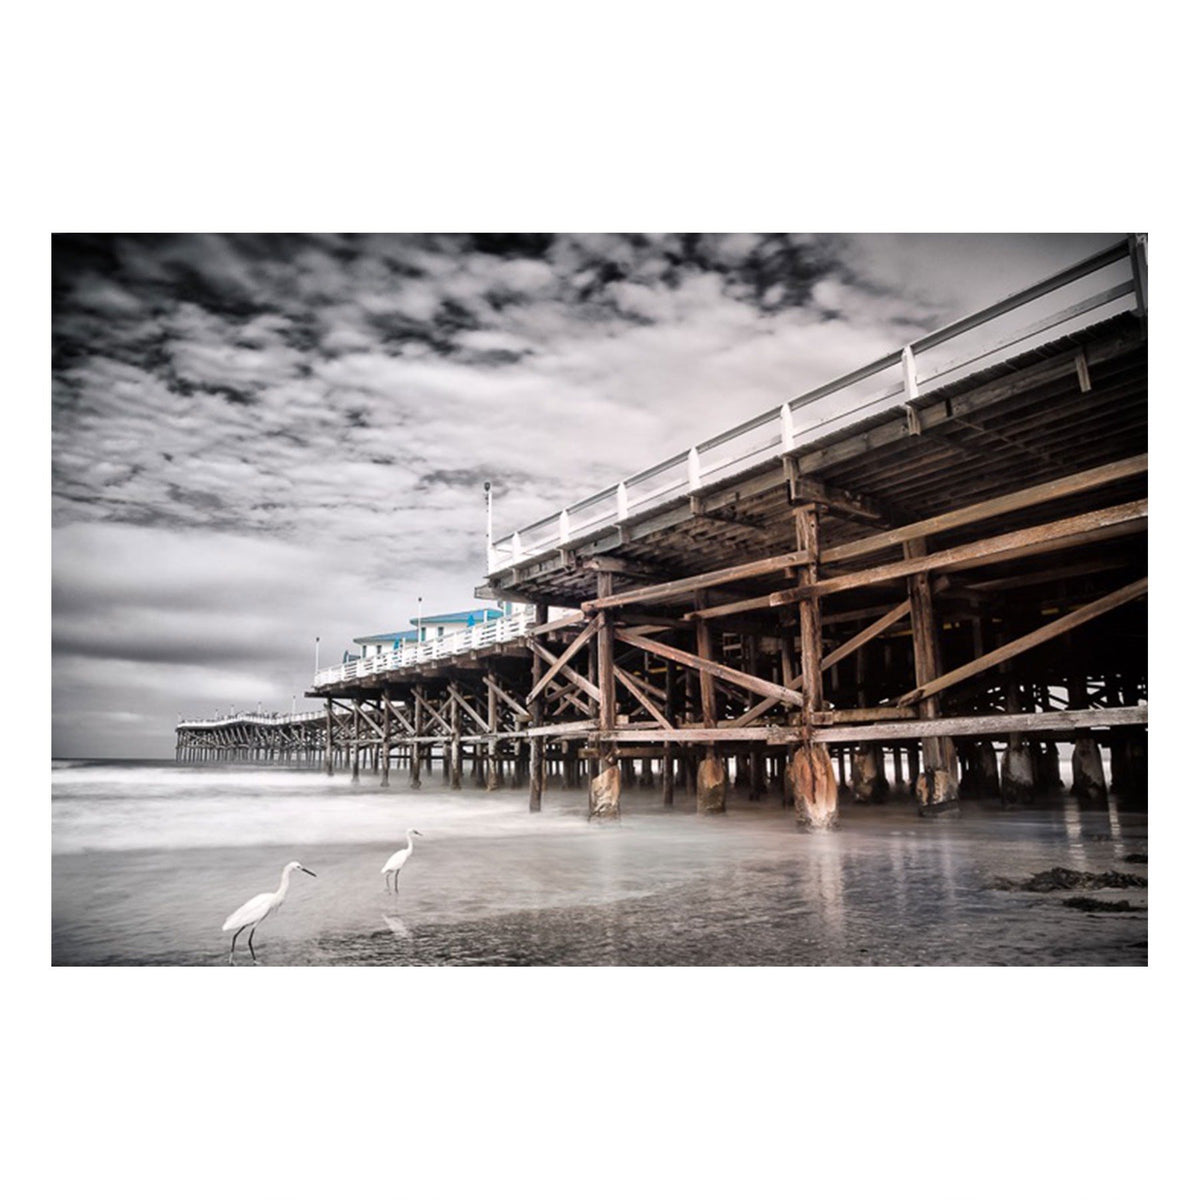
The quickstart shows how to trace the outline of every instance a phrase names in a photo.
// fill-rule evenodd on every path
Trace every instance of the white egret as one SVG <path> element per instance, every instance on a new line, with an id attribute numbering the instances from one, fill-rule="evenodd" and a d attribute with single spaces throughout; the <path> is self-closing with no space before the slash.
<path id="1" fill-rule="evenodd" d="M 228 917 L 222 927 L 223 931 L 235 930 L 230 951 L 229 964 L 233 965 L 237 937 L 245 928 L 250 927 L 248 943 L 252 959 L 257 965 L 252 943 L 253 934 L 258 924 L 282 905 L 288 890 L 290 876 L 293 871 L 300 870 L 314 877 L 315 873 L 307 869 L 300 862 L 292 860 L 283 869 L 278 890 L 259 894 L 249 900 Z"/>
<path id="2" fill-rule="evenodd" d="M 390 856 L 381 871 L 385 876 L 385 890 L 391 890 L 387 876 L 392 875 L 392 883 L 398 895 L 398 873 L 413 851 L 413 836 L 423 836 L 418 830 L 410 828 L 406 831 L 407 845 Z"/>

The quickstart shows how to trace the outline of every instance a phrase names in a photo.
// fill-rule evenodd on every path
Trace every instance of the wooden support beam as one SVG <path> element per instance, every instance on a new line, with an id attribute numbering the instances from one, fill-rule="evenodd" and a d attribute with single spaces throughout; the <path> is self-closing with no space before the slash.
<path id="1" fill-rule="evenodd" d="M 803 696 L 792 690 L 676 648 L 617 629 L 616 636 L 618 640 L 647 651 L 654 655 L 714 676 L 759 695 L 768 696 L 798 707 L 803 705 Z"/>
<path id="2" fill-rule="evenodd" d="M 597 642 L 597 681 L 600 692 L 600 703 L 599 720 L 602 729 L 609 730 L 615 727 L 617 712 L 616 683 L 614 675 L 614 654 L 613 617 L 611 613 L 602 612 L 598 615 Z M 597 598 L 601 600 L 611 597 L 613 589 L 613 578 L 610 572 L 602 571 L 597 574 Z"/>
<path id="3" fill-rule="evenodd" d="M 703 608 L 684 614 L 684 620 L 691 622 L 713 619 L 761 609 L 772 606 L 772 597 L 777 593 L 769 593 L 768 595 Z"/>
<path id="4" fill-rule="evenodd" d="M 533 727 L 526 730 L 524 736 L 532 737 L 537 736 L 545 736 L 552 739 L 559 738 L 587 736 L 596 732 L 598 728 L 597 722 L 593 720 L 566 722 Z"/>
<path id="5" fill-rule="evenodd" d="M 657 630 L 689 628 L 688 622 L 683 618 L 668 617 L 664 615 L 624 610 L 619 615 L 620 622 L 627 627 L 645 626 L 640 632 L 648 632 L 651 627 Z"/>
<path id="6" fill-rule="evenodd" d="M 1074 535 L 1107 531 L 1107 536 L 1118 536 L 1128 531 L 1124 527 L 1148 516 L 1148 502 L 1143 499 L 984 539 L 956 547 L 823 580 L 814 585 L 803 586 L 773 593 L 769 601 L 773 607 L 794 603 L 803 595 L 821 596 L 907 577 L 934 570 L 953 569 L 961 570 L 993 561 L 998 552 L 1014 551 L 1018 556 L 1042 553 L 1039 548 Z"/>
<path id="7" fill-rule="evenodd" d="M 852 637 L 822 659 L 821 666 L 822 671 L 827 670 L 853 653 L 891 626 L 910 614 L 911 610 L 911 600 L 906 600 L 889 610 L 873 623 Z M 934 593 L 946 591 L 950 585 L 947 579 L 938 579 L 933 586 Z"/>
<path id="8" fill-rule="evenodd" d="M 663 760 L 662 787 L 662 802 L 665 807 L 672 807 L 674 802 L 675 768 L 675 751 L 671 743 L 667 742 L 662 744 Z M 664 716 L 669 726 L 673 725 L 676 713 L 676 665 L 669 661 L 665 663 Z"/>
<path id="9" fill-rule="evenodd" d="M 567 628 L 584 623 L 587 619 L 581 611 L 573 610 L 554 620 L 540 623 L 527 632 L 532 636 L 537 636 Z"/>
<path id="10" fill-rule="evenodd" d="M 422 710 L 419 702 L 422 698 L 422 687 L 418 686 L 413 688 L 413 721 L 414 735 L 410 742 L 410 786 L 418 790 L 421 786 L 421 753 L 420 746 L 423 732 L 422 725 Z"/>
<path id="11" fill-rule="evenodd" d="M 387 688 L 381 692 L 380 703 L 382 724 L 381 771 L 380 785 L 385 788 L 390 786 L 391 728 L 391 708 Z"/>
<path id="12" fill-rule="evenodd" d="M 584 602 L 581 607 L 586 615 L 601 609 L 654 602 L 679 596 L 704 588 L 781 571 L 800 565 L 806 560 L 804 554 L 791 553 L 758 560 L 665 583 L 616 593 L 609 597 Z"/>
<path id="13" fill-rule="evenodd" d="M 461 709 L 469 715 L 479 728 L 486 732 L 488 728 L 488 723 L 472 706 L 453 683 L 447 682 L 447 689 L 450 695 L 454 697 Z"/>
<path id="14" fill-rule="evenodd" d="M 879 741 L 901 741 L 924 737 L 963 737 L 1029 733 L 1071 732 L 1078 729 L 1098 729 L 1148 724 L 1148 710 L 1144 707 L 1119 708 L 1027 713 L 980 714 L 955 717 L 944 716 L 934 720 L 890 721 L 876 724 L 816 729 L 813 734 L 813 741 L 832 743 Z"/>
<path id="15" fill-rule="evenodd" d="M 873 623 L 853 636 L 836 649 L 824 657 L 821 662 L 821 670 L 825 671 L 852 654 L 879 634 L 910 614 L 911 610 L 911 600 L 906 600 L 890 610 Z"/>
<path id="16" fill-rule="evenodd" d="M 897 704 L 912 704 L 934 695 L 957 683 L 1018 655 L 1118 607 L 1145 595 L 1148 590 L 1148 579 L 1144 578 L 1082 607 L 1000 647 L 962 666 L 923 683 L 912 691 L 898 698 Z"/>
<path id="17" fill-rule="evenodd" d="M 413 735 L 415 731 L 399 702 L 394 701 L 389 698 L 384 699 L 392 716 L 403 731 L 409 735 Z"/>
<path id="18" fill-rule="evenodd" d="M 561 665 L 559 671 L 562 675 L 596 702 L 600 700 L 599 689 L 586 678 L 569 666 Z M 561 661 L 535 641 L 530 640 L 530 648 L 550 665 Z M 544 682 L 547 677 L 543 675 L 543 680 L 538 682 Z"/>
<path id="19" fill-rule="evenodd" d="M 728 727 L 733 728 L 747 727 L 776 705 L 779 701 L 775 698 L 768 697 L 751 708 L 739 717 L 728 723 Z M 786 685 L 789 689 L 796 689 L 802 686 L 803 677 L 799 675 L 787 678 Z"/>
<path id="20" fill-rule="evenodd" d="M 585 627 L 558 657 L 550 656 L 550 668 L 538 681 L 526 698 L 526 703 L 530 702 L 540 694 L 578 651 L 595 635 L 600 626 L 598 618 L 593 617 Z M 531 648 L 539 651 L 543 648 L 530 637 L 527 641 Z"/>
<path id="21" fill-rule="evenodd" d="M 962 570 L 974 570 L 1032 556 L 1057 555 L 1070 550 L 1118 537 L 1129 537 L 1146 533 L 1149 523 L 1145 516 L 1128 522 L 1118 527 L 1103 527 L 1057 538 L 1053 538 L 1030 549 L 1020 546 L 988 554 L 971 560 L 963 566 Z"/>
<path id="22" fill-rule="evenodd" d="M 486 743 L 485 787 L 490 791 L 495 790 L 499 781 L 499 766 L 497 754 L 497 734 L 499 730 L 499 715 L 496 691 L 494 687 L 489 687 L 486 694 L 487 704 L 488 731 L 490 735 Z M 490 679 L 492 672 L 488 672 L 485 682 Z"/>
<path id="23" fill-rule="evenodd" d="M 638 678 L 638 685 L 652 698 L 664 703 L 666 699 L 666 691 L 644 678 Z M 639 633 L 638 629 L 631 629 L 627 632 Z M 644 667 L 644 673 L 647 673 Z"/>
<path id="24" fill-rule="evenodd" d="M 811 719 L 812 714 L 822 708 L 822 652 L 820 606 L 819 598 L 810 590 L 799 598 L 799 641 L 801 657 L 800 665 L 805 717 Z M 806 555 L 809 563 L 800 571 L 800 583 L 811 589 L 818 581 L 817 565 L 819 554 L 817 506 L 809 504 L 795 509 L 795 525 L 798 551 Z"/>
<path id="25" fill-rule="evenodd" d="M 333 751 L 334 747 L 333 724 L 333 702 L 332 698 L 326 698 L 325 738 L 325 755 L 324 768 L 327 775 L 333 775 Z"/>
<path id="26" fill-rule="evenodd" d="M 615 678 L 620 681 L 633 696 L 646 712 L 664 729 L 669 729 L 673 728 L 672 724 L 665 716 L 652 702 L 632 676 L 622 668 L 614 666 Z"/>
<path id="27" fill-rule="evenodd" d="M 495 692 L 498 698 L 520 716 L 527 719 L 531 718 L 531 711 L 511 696 L 490 676 L 485 676 L 484 682 L 488 689 Z M 541 661 L 535 657 L 534 662 L 535 666 L 541 667 Z"/>
<path id="28" fill-rule="evenodd" d="M 822 566 L 860 557 L 913 540 L 1043 503 L 1063 498 L 1146 473 L 1148 469 L 1148 455 L 1139 455 L 977 503 L 944 514 L 821 551 Z"/>
<path id="29" fill-rule="evenodd" d="M 793 504 L 817 503 L 841 516 L 876 525 L 889 523 L 889 518 L 878 505 L 867 497 L 827 484 L 817 479 L 800 475 L 794 458 L 786 458 L 785 465 L 788 475 L 789 497 Z"/>
<path id="30" fill-rule="evenodd" d="M 700 674 L 700 693 L 702 722 L 707 727 L 716 727 L 717 721 L 715 679 L 713 672 L 705 671 Z M 711 662 L 713 658 L 713 644 L 711 628 L 707 622 L 699 621 L 695 626 L 698 659 Z"/>
<path id="31" fill-rule="evenodd" d="M 864 708 L 825 710 L 813 714 L 813 725 L 828 726 L 870 722 L 884 720 L 900 720 L 915 719 L 918 715 L 917 710 L 913 707 L 888 705 Z"/>
<path id="32" fill-rule="evenodd" d="M 452 733 L 451 725 L 442 716 L 429 702 L 425 697 L 423 693 L 414 692 L 414 698 L 415 704 L 425 712 L 448 734 Z"/>
<path id="33" fill-rule="evenodd" d="M 922 685 L 937 676 L 941 668 L 941 654 L 938 622 L 934 611 L 932 586 L 928 571 L 920 571 L 907 577 L 910 606 L 914 672 L 917 684 Z M 954 768 L 954 747 L 947 738 L 929 737 L 922 740 L 922 756 L 925 769 L 952 773 Z M 910 561 L 917 561 L 928 555 L 925 537 L 918 537 L 904 544 L 905 557 Z M 939 702 L 932 698 L 923 698 L 918 713 L 924 719 L 935 719 L 940 716 Z"/>
<path id="34" fill-rule="evenodd" d="M 531 812 L 540 811 L 545 778 L 545 740 L 540 737 L 530 738 L 530 790 L 529 807 Z M 531 725 L 538 726 L 542 724 L 545 702 L 544 697 L 538 697 L 531 704 L 527 714 Z M 544 663 L 538 656 L 534 655 L 531 662 L 531 678 L 533 685 L 537 684 L 544 669 Z M 544 624 L 548 615 L 548 607 L 544 604 L 539 604 L 535 611 L 535 620 L 539 625 Z M 506 696 L 510 703 L 515 702 Z"/>
<path id="35" fill-rule="evenodd" d="M 669 731 L 656 728 L 618 729 L 607 739 L 617 744 L 642 744 L 762 742 L 767 745 L 787 745 L 805 740 L 806 736 L 816 743 L 841 744 L 875 741 L 907 743 L 925 737 L 961 737 L 1001 735 L 1014 732 L 1069 733 L 1082 728 L 1099 729 L 1148 724 L 1148 715 L 1145 706 L 1088 710 L 1010 714 L 987 714 L 937 718 L 932 720 L 897 720 L 865 725 L 817 727 L 808 735 L 798 727 L 780 726 L 705 729 L 697 727 L 676 728 Z M 571 729 L 570 736 L 579 736 L 579 732 Z"/>
<path id="36" fill-rule="evenodd" d="M 631 561 L 627 559 L 608 555 L 594 555 L 583 560 L 578 564 L 582 569 L 625 576 L 631 578 L 638 578 L 660 580 L 663 572 L 653 567 Z"/>
<path id="37" fill-rule="evenodd" d="M 549 703 L 556 703 L 555 715 L 564 711 L 568 704 L 586 716 L 590 716 L 590 707 L 579 698 L 579 686 L 568 679 L 557 685 L 552 689 L 548 689 L 544 694 Z M 535 656 L 535 661 L 543 661 Z"/>
<path id="38" fill-rule="evenodd" d="M 704 520 L 720 525 L 733 527 L 745 530 L 760 538 L 768 536 L 769 531 L 765 525 L 760 522 L 743 517 L 733 516 L 712 511 L 700 495 L 692 495 L 689 499 L 690 511 L 693 518 Z"/>

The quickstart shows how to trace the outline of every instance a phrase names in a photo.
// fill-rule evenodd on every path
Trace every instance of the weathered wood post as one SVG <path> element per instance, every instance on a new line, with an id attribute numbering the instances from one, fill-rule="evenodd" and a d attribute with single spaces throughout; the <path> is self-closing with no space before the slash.
<path id="1" fill-rule="evenodd" d="M 359 784 L 360 759 L 360 722 L 361 718 L 359 697 L 355 697 L 352 702 L 353 708 L 352 753 L 352 784 Z"/>
<path id="2" fill-rule="evenodd" d="M 852 793 L 854 801 L 860 804 L 872 804 L 885 802 L 888 790 L 884 766 L 883 749 L 879 743 L 867 743 L 856 746 L 853 752 L 851 761 Z"/>
<path id="3" fill-rule="evenodd" d="M 764 760 L 763 751 L 758 747 L 752 745 L 748 754 L 749 780 L 748 797 L 752 802 L 760 799 L 764 791 Z M 755 634 L 750 634 L 744 640 L 745 651 L 745 668 L 750 675 L 759 676 L 760 672 L 759 649 L 759 637 Z M 786 686 L 788 680 L 781 681 Z"/>
<path id="4" fill-rule="evenodd" d="M 325 749 L 325 774 L 331 777 L 333 773 L 333 732 L 332 697 L 326 697 L 326 726 Z"/>
<path id="5" fill-rule="evenodd" d="M 601 610 L 592 661 L 595 668 L 595 680 L 600 692 L 598 710 L 599 734 L 597 741 L 597 771 L 589 789 L 589 817 L 620 817 L 621 773 L 613 742 L 604 737 L 614 732 L 616 724 L 616 681 L 614 669 L 614 618 L 612 610 Z M 600 570 L 597 574 L 597 599 L 605 599 L 613 594 L 612 572 Z"/>
<path id="6" fill-rule="evenodd" d="M 918 812 L 921 816 L 958 815 L 957 778 L 952 740 L 948 738 L 927 737 L 922 740 L 923 771 L 917 781 Z M 934 680 L 940 673 L 940 648 L 929 573 L 922 571 L 908 577 L 915 674 L 917 686 Z M 940 716 L 940 701 L 936 695 L 919 700 L 918 710 L 921 718 L 934 719 Z M 923 537 L 904 542 L 904 557 L 915 558 L 926 554 L 926 541 Z"/>
<path id="7" fill-rule="evenodd" d="M 801 688 L 805 705 L 801 713 L 803 740 L 793 754 L 790 768 L 794 808 L 798 823 L 817 829 L 830 828 L 837 818 L 837 787 L 832 760 L 825 746 L 812 740 L 813 716 L 823 705 L 821 626 L 819 598 L 809 595 L 798 600 Z M 795 508 L 797 550 L 808 555 L 808 561 L 798 569 L 800 585 L 814 585 L 818 582 L 819 534 L 816 505 L 808 504 Z"/>
<path id="8" fill-rule="evenodd" d="M 1001 759 L 1001 799 L 1003 807 L 1016 807 L 1030 803 L 1034 789 L 1034 761 L 1032 751 L 1026 739 L 1021 733 L 1014 731 L 1008 735 L 1007 744 Z M 1020 713 L 1020 695 L 1018 681 L 1011 661 L 1000 665 L 1000 670 L 1004 679 L 1005 709 L 1008 714 Z"/>
<path id="9" fill-rule="evenodd" d="M 386 788 L 390 786 L 391 730 L 391 706 L 389 689 L 385 686 L 382 690 L 381 698 L 382 720 L 382 764 L 380 786 Z"/>
<path id="10" fill-rule="evenodd" d="M 530 785 L 529 806 L 530 812 L 539 812 L 541 807 L 545 773 L 545 754 L 546 740 L 544 736 L 536 735 L 529 738 Z M 533 728 L 539 728 L 543 722 L 544 703 L 540 692 L 529 705 L 530 723 Z M 536 652 L 532 652 L 531 689 L 537 687 L 545 668 L 544 662 Z M 535 626 L 541 626 L 548 621 L 548 605 L 540 602 L 535 609 Z"/>
<path id="11" fill-rule="evenodd" d="M 1074 735 L 1071 764 L 1072 778 L 1071 793 L 1079 798 L 1083 805 L 1105 807 L 1108 793 L 1099 746 L 1091 729 L 1081 729 Z M 1071 709 L 1085 710 L 1091 705 L 1086 679 L 1078 662 L 1082 639 L 1069 632 L 1065 640 L 1067 653 L 1074 657 L 1068 680 L 1068 702 Z"/>
<path id="12" fill-rule="evenodd" d="M 487 711 L 488 739 L 486 745 L 486 791 L 497 790 L 499 783 L 498 754 L 498 740 L 497 736 L 499 719 L 497 695 L 493 687 L 486 687 L 487 697 Z M 487 680 L 494 685 L 496 681 L 493 672 L 487 671 Z"/>
<path id="13" fill-rule="evenodd" d="M 460 790 L 462 785 L 462 709 L 457 697 L 451 694 L 451 726 L 452 730 L 450 748 L 450 787 L 454 790 Z"/>
<path id="14" fill-rule="evenodd" d="M 662 804 L 667 807 L 672 807 L 674 803 L 674 795 L 676 766 L 675 743 L 667 740 L 663 745 L 662 776 Z M 676 665 L 668 659 L 665 664 L 664 701 L 664 716 L 670 724 L 674 725 L 676 714 Z"/>
<path id="15" fill-rule="evenodd" d="M 413 733 L 410 743 L 410 786 L 414 789 L 419 789 L 421 785 L 421 764 L 420 741 L 423 713 L 421 702 L 423 698 L 423 687 L 416 685 L 412 693 L 414 698 L 412 719 Z"/>
<path id="16" fill-rule="evenodd" d="M 696 801 L 698 814 L 725 813 L 728 782 L 724 760 L 717 756 L 715 742 L 709 741 L 703 758 L 697 766 Z M 717 708 L 715 678 L 707 671 L 702 671 L 699 680 L 702 722 L 706 730 L 715 734 L 717 727 Z M 710 662 L 715 661 L 711 623 L 703 618 L 695 621 L 697 656 Z M 696 596 L 695 606 L 698 610 L 706 605 L 702 592 Z"/>

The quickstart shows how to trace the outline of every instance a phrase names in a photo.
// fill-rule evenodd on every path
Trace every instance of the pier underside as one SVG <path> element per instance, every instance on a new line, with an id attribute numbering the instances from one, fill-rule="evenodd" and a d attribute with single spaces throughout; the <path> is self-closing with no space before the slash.
<path id="1" fill-rule="evenodd" d="M 1015 804 L 1058 777 L 1058 746 L 1072 745 L 1074 786 L 1083 799 L 1102 800 L 1110 787 L 1132 802 L 1145 796 L 1147 699 L 1147 352 L 1143 318 L 1126 312 L 754 466 L 489 574 L 479 596 L 536 605 L 537 621 L 518 639 L 362 679 L 321 684 L 307 694 L 326 700 L 324 762 L 376 769 L 384 783 L 399 769 L 416 785 L 435 762 L 453 787 L 466 775 L 492 787 L 506 771 L 529 781 L 530 806 L 537 810 L 548 771 L 570 784 L 590 783 L 594 814 L 617 812 L 622 781 L 653 782 L 668 805 L 686 788 L 700 811 L 721 811 L 731 774 L 755 796 L 782 795 L 806 824 L 833 822 L 840 776 L 856 802 L 882 801 L 891 780 L 915 792 L 922 814 L 954 813 L 959 794 L 1000 794 Z"/>

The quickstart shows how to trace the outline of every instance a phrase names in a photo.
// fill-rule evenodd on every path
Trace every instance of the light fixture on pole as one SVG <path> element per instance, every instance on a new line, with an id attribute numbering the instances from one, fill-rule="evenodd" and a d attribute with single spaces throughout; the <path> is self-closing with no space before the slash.
<path id="1" fill-rule="evenodd" d="M 422 597 L 418 596 L 417 600 L 418 604 L 417 633 L 417 640 L 419 644 L 423 641 L 422 622 Z"/>
<path id="2" fill-rule="evenodd" d="M 319 672 L 319 650 L 320 638 L 318 635 L 315 639 L 314 673 Z"/>
<path id="3" fill-rule="evenodd" d="M 484 480 L 484 488 L 486 511 L 486 558 L 487 568 L 489 573 L 494 569 L 493 532 L 492 499 L 492 486 L 490 480 Z"/>

